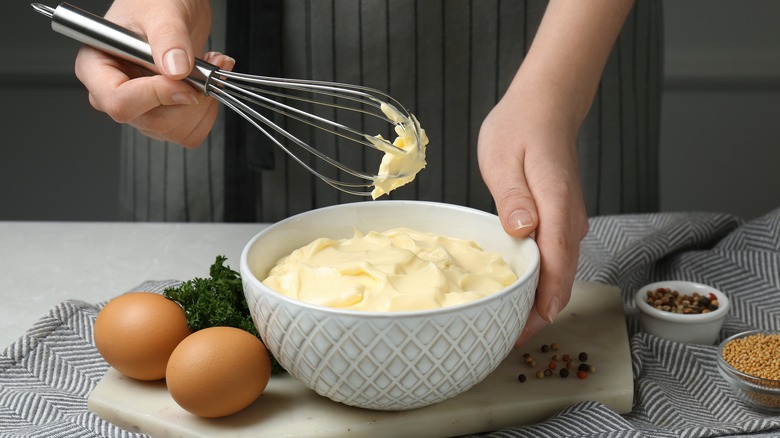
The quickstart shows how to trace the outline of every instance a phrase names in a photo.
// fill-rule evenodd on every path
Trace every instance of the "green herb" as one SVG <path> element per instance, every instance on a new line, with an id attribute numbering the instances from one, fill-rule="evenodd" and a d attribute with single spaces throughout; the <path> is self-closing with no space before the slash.
<path id="1" fill-rule="evenodd" d="M 185 312 L 190 330 L 195 331 L 210 327 L 221 326 L 240 328 L 260 338 L 258 331 L 254 324 L 245 298 L 240 274 L 224 264 L 227 258 L 219 255 L 210 268 L 209 278 L 197 278 L 184 282 L 177 287 L 166 288 L 163 293 L 164 296 L 180 304 Z M 272 368 L 273 375 L 285 371 L 271 354 Z"/>

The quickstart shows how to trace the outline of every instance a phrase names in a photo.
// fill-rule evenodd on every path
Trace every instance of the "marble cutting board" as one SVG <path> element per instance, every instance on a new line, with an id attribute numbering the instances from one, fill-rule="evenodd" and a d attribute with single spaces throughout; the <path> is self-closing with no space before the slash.
<path id="1" fill-rule="evenodd" d="M 402 437 L 406 438 L 462 435 L 539 422 L 572 404 L 587 400 L 599 401 L 619 413 L 631 412 L 633 397 L 633 374 L 622 300 L 618 288 L 592 283 L 576 282 L 569 305 L 563 310 L 554 324 L 544 329 L 526 346 L 516 350 L 486 379 L 465 393 L 439 404 L 415 410 L 398 412 L 379 412 L 346 406 L 318 395 L 287 375 L 273 376 L 263 395 L 245 410 L 222 419 L 201 419 L 180 408 L 169 395 L 163 381 L 141 382 L 126 377 L 110 368 L 88 398 L 89 409 L 104 419 L 130 431 L 146 433 L 156 437 L 289 437 Z M 539 360 L 551 355 L 539 352 L 540 344 L 560 343 L 559 353 L 568 352 L 574 357 L 581 351 L 588 351 L 590 363 L 597 367 L 597 372 L 582 380 L 572 376 L 565 379 L 555 376 L 538 380 L 522 360 L 523 353 L 530 352 Z M 521 371 L 529 377 L 526 382 L 520 384 L 516 378 Z"/>

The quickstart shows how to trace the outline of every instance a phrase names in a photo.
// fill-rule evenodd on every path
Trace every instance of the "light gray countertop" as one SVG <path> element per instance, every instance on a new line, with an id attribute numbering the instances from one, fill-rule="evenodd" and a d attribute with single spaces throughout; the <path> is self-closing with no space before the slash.
<path id="1" fill-rule="evenodd" d="M 240 255 L 245 244 L 266 225 L 259 224 L 151 223 L 95 222 L 0 222 L 0 352 L 15 341 L 53 306 L 65 300 L 74 299 L 92 303 L 105 301 L 129 290 L 147 280 L 185 280 L 208 275 L 208 270 L 218 254 L 227 257 L 227 265 L 238 271 Z"/>

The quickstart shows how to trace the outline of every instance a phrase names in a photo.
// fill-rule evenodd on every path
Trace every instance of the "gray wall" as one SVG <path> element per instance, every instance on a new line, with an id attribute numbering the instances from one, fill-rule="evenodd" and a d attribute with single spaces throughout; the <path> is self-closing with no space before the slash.
<path id="1" fill-rule="evenodd" d="M 118 190 L 118 127 L 108 117 L 93 110 L 88 102 L 86 93 L 73 74 L 73 64 L 78 44 L 51 31 L 49 20 L 33 11 L 29 2 L 4 2 L 0 23 L 0 52 L 4 54 L 4 62 L 0 64 L 0 92 L 3 98 L 0 108 L 0 129 L 2 133 L 2 146 L 0 150 L 0 220 L 114 220 L 118 218 L 116 195 Z M 76 4 L 102 14 L 109 3 L 99 0 L 78 0 Z M 44 2 L 54 6 L 58 2 Z"/>
<path id="2" fill-rule="evenodd" d="M 693 210 L 728 212 L 749 219 L 780 207 L 780 49 L 780 27 L 777 20 L 780 15 L 780 2 L 769 0 L 665 0 L 666 48 L 665 77 L 660 158 L 661 178 L 661 208 L 666 211 Z"/>
<path id="3" fill-rule="evenodd" d="M 661 172 L 661 209 L 667 211 L 693 210 L 727 212 L 749 219 L 780 206 L 780 106 L 780 28 L 775 21 L 780 14 L 780 3 L 772 0 L 665 0 L 667 57 L 660 154 Z M 118 220 L 118 128 L 110 119 L 90 108 L 85 92 L 73 75 L 72 67 L 77 44 L 52 32 L 46 19 L 34 13 L 27 2 L 6 2 L 0 18 L 0 48 L 6 61 L 0 65 L 0 91 L 4 97 L 0 111 L 3 145 L 0 149 L 0 220 Z M 105 0 L 73 0 L 74 4 L 101 14 L 108 5 Z"/>

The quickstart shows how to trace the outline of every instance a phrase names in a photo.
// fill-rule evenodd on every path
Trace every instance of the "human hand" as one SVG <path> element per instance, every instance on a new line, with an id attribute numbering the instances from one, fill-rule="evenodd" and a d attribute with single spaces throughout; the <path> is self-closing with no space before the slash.
<path id="1" fill-rule="evenodd" d="M 197 146 L 205 139 L 217 116 L 218 104 L 214 99 L 199 92 L 181 80 L 189 74 L 194 64 L 194 57 L 202 55 L 211 28 L 211 8 L 208 0 L 163 1 L 159 0 L 115 0 L 106 14 L 105 18 L 147 38 L 152 50 L 153 57 L 160 74 L 152 75 L 140 67 L 113 57 L 91 47 L 83 46 L 76 57 L 75 74 L 88 90 L 90 103 L 95 109 L 104 112 L 117 122 L 130 124 L 149 137 L 170 141 L 189 147 Z M 236 62 L 228 56 L 211 52 L 201 57 L 224 70 L 231 70 Z"/>
<path id="2" fill-rule="evenodd" d="M 569 301 L 579 254 L 579 246 L 588 229 L 588 221 L 583 199 L 576 156 L 576 124 L 570 123 L 561 110 L 544 102 L 544 98 L 531 93 L 518 95 L 509 94 L 502 99 L 483 122 L 478 138 L 478 154 L 481 173 L 494 198 L 503 227 L 508 234 L 517 237 L 534 236 L 541 254 L 540 276 L 533 307 L 517 345 L 524 343 L 547 324 L 552 322 Z"/>
<path id="3" fill-rule="evenodd" d="M 590 108 L 605 64 L 614 42 L 633 4 L 633 0 L 601 0 L 586 2 L 550 0 L 532 45 L 507 91 L 482 124 L 478 141 L 478 155 L 481 173 L 496 203 L 499 216 L 506 232 L 515 237 L 534 236 L 541 254 L 540 275 L 534 305 L 517 345 L 523 344 L 556 316 L 568 303 L 577 267 L 580 243 L 588 231 L 588 224 L 577 163 L 576 140 L 579 128 Z"/>

